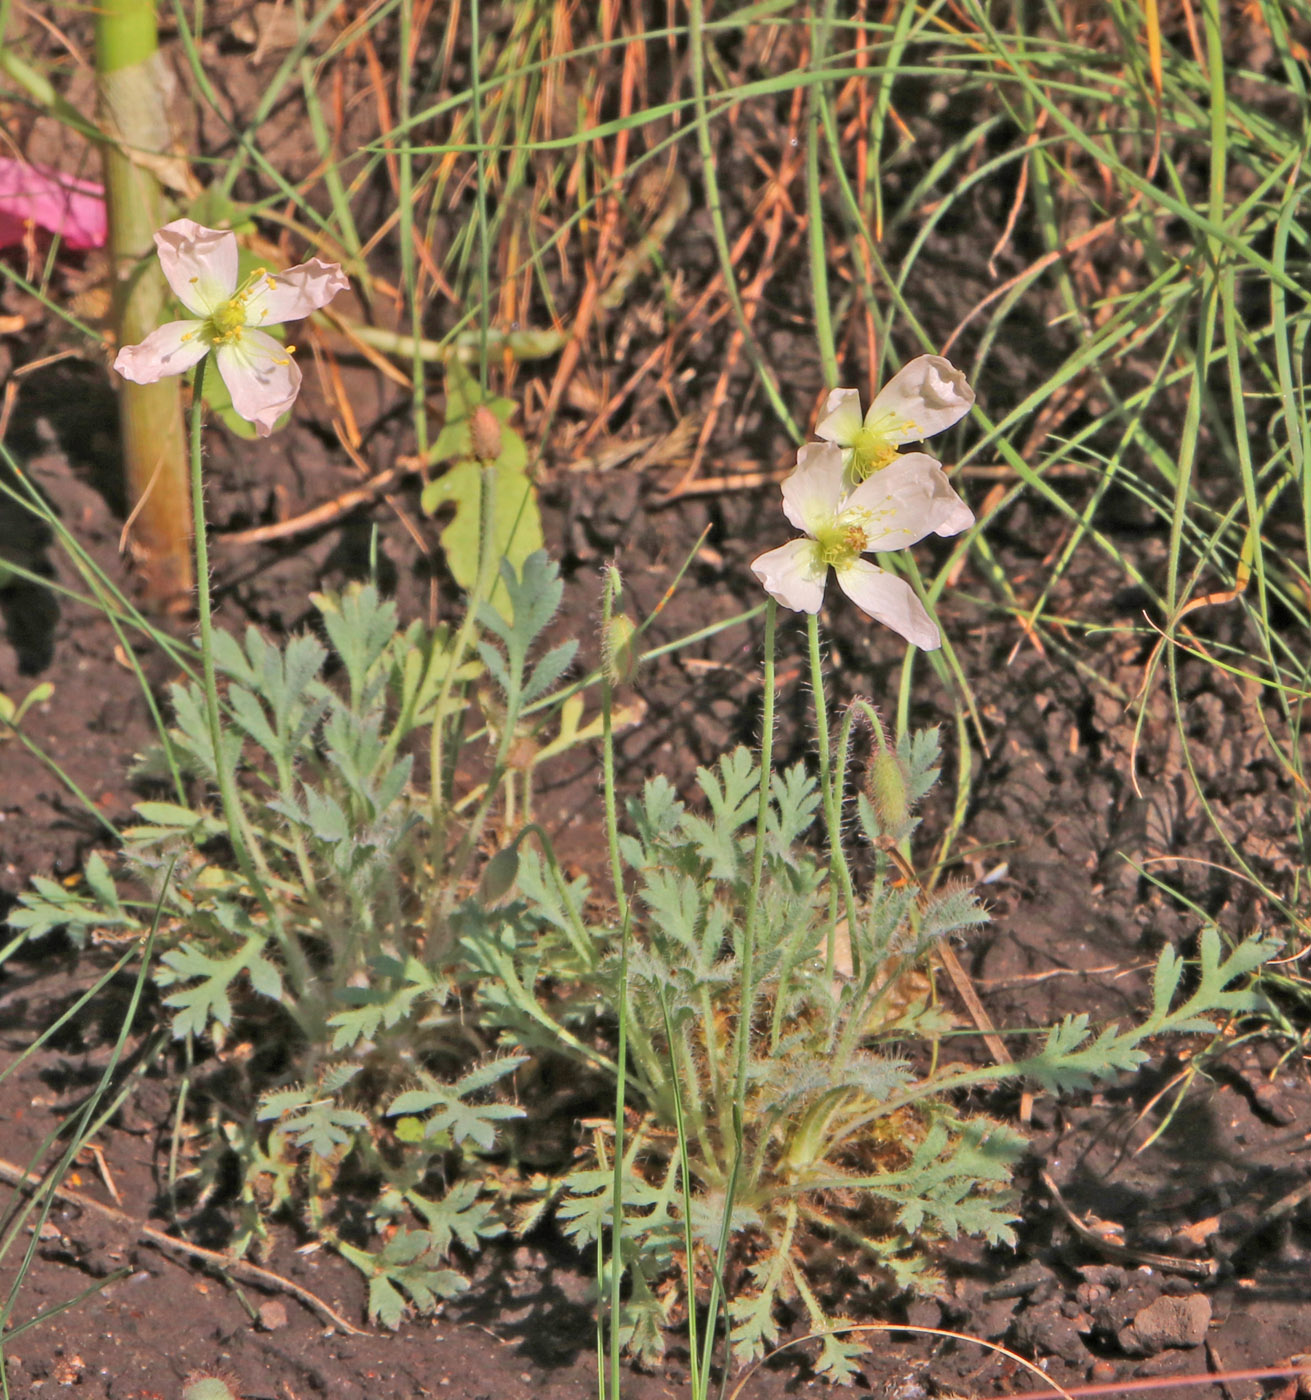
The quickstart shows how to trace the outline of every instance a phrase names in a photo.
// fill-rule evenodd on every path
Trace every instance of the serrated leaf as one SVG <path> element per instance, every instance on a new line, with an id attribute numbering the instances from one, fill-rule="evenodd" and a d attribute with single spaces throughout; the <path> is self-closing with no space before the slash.
<path id="1" fill-rule="evenodd" d="M 132 805 L 132 810 L 139 814 L 144 820 L 156 826 L 166 828 L 174 828 L 180 831 L 190 831 L 206 822 L 208 814 L 172 803 L 160 801 L 142 801 Z"/>
<path id="2" fill-rule="evenodd" d="M 509 694 L 511 687 L 510 674 L 502 654 L 493 644 L 481 639 L 477 644 L 476 650 L 487 671 L 497 683 L 504 694 Z"/>
<path id="3" fill-rule="evenodd" d="M 822 1335 L 820 1357 L 813 1363 L 816 1372 L 834 1385 L 849 1385 L 862 1373 L 857 1361 L 870 1352 L 869 1344 L 859 1340 L 846 1341 L 841 1333 L 829 1332 Z"/>
<path id="4" fill-rule="evenodd" d="M 366 695 L 370 672 L 381 659 L 397 630 L 398 613 L 394 603 L 383 598 L 373 584 L 354 584 L 340 594 L 312 594 L 312 600 L 319 611 L 333 648 L 346 670 L 353 705 L 361 707 Z"/>
<path id="5" fill-rule="evenodd" d="M 535 665 L 521 697 L 523 704 L 529 704 L 545 694 L 568 669 L 577 654 L 579 643 L 576 639 L 571 639 L 550 649 Z"/>
<path id="6" fill-rule="evenodd" d="M 406 1115 L 420 1114 L 449 1100 L 449 1091 L 444 1086 L 431 1089 L 415 1089 L 402 1092 L 392 1100 L 385 1111 L 388 1116 L 401 1114 Z"/>
<path id="7" fill-rule="evenodd" d="M 329 1067 L 321 1073 L 321 1088 L 324 1093 L 335 1095 L 348 1085 L 362 1072 L 363 1066 L 356 1064 L 337 1064 Z"/>
<path id="8" fill-rule="evenodd" d="M 304 1107 L 312 1100 L 312 1094 L 304 1086 L 270 1092 L 261 1096 L 256 1112 L 256 1121 L 270 1121 L 281 1117 L 283 1113 Z"/>
<path id="9" fill-rule="evenodd" d="M 229 687 L 228 702 L 238 725 L 259 745 L 271 754 L 278 754 L 282 746 L 268 721 L 267 715 L 254 694 L 243 687 L 234 685 Z"/>
<path id="10" fill-rule="evenodd" d="M 239 949 L 225 957 L 212 957 L 191 941 L 163 954 L 157 980 L 161 986 L 188 984 L 163 999 L 163 1004 L 175 1010 L 172 1022 L 173 1034 L 180 1039 L 190 1035 L 201 1036 L 213 1021 L 230 1028 L 233 1012 L 229 990 L 241 972 L 247 971 L 260 956 L 264 940 L 256 934 L 248 937 Z"/>
<path id="11" fill-rule="evenodd" d="M 305 789 L 305 794 L 308 825 L 316 838 L 330 844 L 345 841 L 352 836 L 351 824 L 342 808 L 335 799 L 311 787 Z"/>
<path id="12" fill-rule="evenodd" d="M 1154 973 L 1153 984 L 1153 1007 L 1156 1015 L 1163 1016 L 1167 1014 L 1179 984 L 1184 966 L 1184 962 L 1171 945 L 1167 944 L 1161 950 Z"/>
<path id="13" fill-rule="evenodd" d="M 99 852 L 92 852 L 83 867 L 83 876 L 88 887 L 106 911 L 112 914 L 120 912 L 120 903 L 117 888 L 105 862 Z"/>
<path id="14" fill-rule="evenodd" d="M 283 993 L 282 982 L 279 971 L 275 965 L 260 956 L 252 960 L 248 968 L 248 975 L 255 991 L 275 1001 L 281 1002 Z"/>
<path id="15" fill-rule="evenodd" d="M 368 1295 L 368 1313 L 371 1320 L 375 1320 L 390 1330 L 398 1329 L 405 1313 L 406 1304 L 402 1295 L 391 1283 L 386 1274 L 377 1274 L 370 1280 Z"/>
<path id="16" fill-rule="evenodd" d="M 757 1292 L 740 1294 L 730 1302 L 729 1314 L 732 1321 L 731 1338 L 734 1356 L 739 1363 L 751 1362 L 761 1356 L 778 1341 L 779 1328 L 773 1314 L 777 1283 L 776 1279 L 771 1287 L 768 1282 Z"/>
<path id="17" fill-rule="evenodd" d="M 466 1073 L 455 1085 L 455 1091 L 462 1097 L 484 1090 L 508 1077 L 529 1060 L 528 1055 L 503 1055 L 485 1062 Z"/>
<path id="18" fill-rule="evenodd" d="M 398 1327 L 407 1306 L 399 1289 L 404 1289 L 419 1313 L 432 1313 L 439 1300 L 452 1297 L 468 1288 L 468 1280 L 452 1269 L 437 1267 L 431 1237 L 426 1231 L 402 1229 L 375 1255 L 342 1241 L 337 1242 L 337 1250 L 369 1278 L 369 1315 L 390 1328 Z"/>
<path id="19" fill-rule="evenodd" d="M 452 1241 L 457 1241 L 468 1251 L 477 1253 L 483 1240 L 497 1237 L 504 1233 L 504 1224 L 494 1213 L 494 1202 L 483 1194 L 483 1184 L 471 1178 L 456 1182 L 440 1200 L 434 1201 L 418 1192 L 409 1192 L 406 1198 L 422 1219 L 430 1233 L 432 1253 L 443 1256 L 449 1251 Z"/>

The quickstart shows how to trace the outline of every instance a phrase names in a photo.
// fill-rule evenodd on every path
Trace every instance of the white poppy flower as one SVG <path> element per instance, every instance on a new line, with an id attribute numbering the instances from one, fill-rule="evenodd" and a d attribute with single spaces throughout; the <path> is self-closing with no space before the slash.
<path id="1" fill-rule="evenodd" d="M 854 486 L 888 465 L 898 456 L 897 448 L 907 442 L 923 440 L 957 423 L 976 399 L 963 374 L 941 356 L 923 355 L 909 362 L 880 391 L 862 419 L 858 390 L 837 388 L 830 393 L 815 431 L 818 436 L 841 447 L 849 485 Z"/>
<path id="2" fill-rule="evenodd" d="M 829 568 L 834 570 L 840 587 L 861 610 L 921 648 L 931 651 L 940 645 L 939 631 L 907 583 L 861 557 L 865 552 L 902 550 L 934 532 L 949 537 L 971 526 L 974 515 L 952 489 L 938 462 L 922 453 L 903 454 L 848 494 L 844 489 L 844 455 L 838 444 L 812 443 L 800 448 L 797 467 L 782 483 L 784 511 L 789 521 L 806 535 L 760 556 L 750 566 L 767 592 L 786 608 L 813 614 L 820 610 Z"/>
<path id="3" fill-rule="evenodd" d="M 156 329 L 139 344 L 121 348 L 115 360 L 114 370 L 132 382 L 147 383 L 187 370 L 212 350 L 236 412 L 265 436 L 295 400 L 302 378 L 288 348 L 258 327 L 304 318 L 350 284 L 339 266 L 316 259 L 279 273 L 261 269 L 238 287 L 238 248 L 233 233 L 209 229 L 188 219 L 178 219 L 153 235 L 164 275 L 177 298 L 198 319 L 172 322 Z"/>

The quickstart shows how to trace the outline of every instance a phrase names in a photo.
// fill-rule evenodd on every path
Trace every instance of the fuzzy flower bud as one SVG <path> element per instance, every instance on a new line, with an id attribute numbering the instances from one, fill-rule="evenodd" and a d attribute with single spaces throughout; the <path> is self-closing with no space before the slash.
<path id="1" fill-rule="evenodd" d="M 496 903 L 507 895 L 513 887 L 518 875 L 519 866 L 518 841 L 496 852 L 487 863 L 482 873 L 480 884 L 480 893 L 483 901 L 489 904 Z"/>
<path id="2" fill-rule="evenodd" d="M 625 613 L 618 613 L 611 617 L 602 634 L 602 666 L 609 682 L 614 685 L 632 682 L 639 666 L 635 647 L 637 629 L 632 620 Z"/>
<path id="3" fill-rule="evenodd" d="M 502 452 L 502 438 L 501 425 L 493 412 L 484 404 L 479 404 L 475 408 L 469 420 L 472 455 L 487 465 L 497 461 Z"/>
<path id="4" fill-rule="evenodd" d="M 909 775 L 905 764 L 897 752 L 880 743 L 868 766 L 866 788 L 882 837 L 894 843 L 904 838 L 910 826 Z"/>

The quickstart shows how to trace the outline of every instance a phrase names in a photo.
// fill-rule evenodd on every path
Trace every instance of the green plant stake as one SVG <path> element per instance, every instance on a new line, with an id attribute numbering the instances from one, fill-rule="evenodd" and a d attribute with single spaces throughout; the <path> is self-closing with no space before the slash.
<path id="1" fill-rule="evenodd" d="M 100 115 L 106 138 L 102 145 L 114 298 L 113 319 L 120 346 L 140 341 L 164 320 L 169 293 L 153 251 L 152 233 L 167 221 L 161 187 L 149 163 L 167 150 L 169 135 L 153 0 L 105 0 L 97 7 L 96 50 Z M 168 381 L 140 385 L 119 381 L 120 418 L 126 490 L 131 512 L 131 548 L 148 603 L 163 610 L 180 611 L 187 605 L 192 587 L 186 443 L 177 383 Z"/>

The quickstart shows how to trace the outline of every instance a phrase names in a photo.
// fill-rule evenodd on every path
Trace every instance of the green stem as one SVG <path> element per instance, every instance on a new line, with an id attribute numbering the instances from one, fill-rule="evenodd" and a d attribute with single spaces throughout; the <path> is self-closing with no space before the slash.
<path id="1" fill-rule="evenodd" d="M 622 1258 L 624 1138 L 628 1020 L 628 970 L 631 935 L 630 908 L 624 888 L 622 861 L 618 836 L 613 733 L 613 683 L 608 668 L 601 669 L 601 703 L 604 815 L 614 891 L 621 927 L 621 951 L 617 993 L 618 1031 L 614 1123 L 614 1153 L 611 1255 L 609 1286 L 609 1376 L 611 1397 L 615 1400 L 621 1395 L 620 1303 L 623 1268 Z M 607 567 L 603 592 L 602 636 L 610 637 L 615 597 L 619 584 L 618 571 Z"/>
<path id="2" fill-rule="evenodd" d="M 604 816 L 614 894 L 621 921 L 627 923 L 629 910 L 624 885 L 617 821 L 612 721 L 613 707 L 613 682 L 608 669 L 603 667 L 601 673 L 601 701 Z M 608 639 L 611 633 L 618 574 L 613 568 L 606 568 L 602 602 L 602 636 Z"/>
<path id="3" fill-rule="evenodd" d="M 412 388 L 411 412 L 416 442 L 416 456 L 425 457 L 429 448 L 427 426 L 425 363 L 420 351 L 419 331 L 422 325 L 422 309 L 419 298 L 413 227 L 414 195 L 413 155 L 410 142 L 404 141 L 398 153 L 399 230 L 402 280 L 409 307 L 410 323 L 415 333 L 410 348 Z M 413 0 L 401 0 L 399 18 L 399 60 L 397 114 L 401 129 L 407 127 L 410 119 L 412 94 L 411 52 L 413 45 Z"/>
<path id="4" fill-rule="evenodd" d="M 752 873 L 743 923 L 738 1023 L 736 1028 L 734 1093 L 732 1107 L 733 1158 L 727 1174 L 723 1217 L 707 1307 L 708 1326 L 700 1365 L 703 1376 L 709 1372 L 722 1293 L 722 1266 L 727 1256 L 733 1206 L 744 1152 L 745 1104 L 755 997 L 755 940 L 768 825 L 774 727 L 777 602 L 771 597 L 766 607 L 760 772 Z M 689 1281 L 692 1276 L 692 1259 L 689 1253 Z"/>
<path id="5" fill-rule="evenodd" d="M 828 280 L 829 232 L 823 216 L 819 154 L 820 113 L 827 103 L 827 94 L 822 77 L 817 79 L 809 94 L 807 120 L 807 187 L 808 235 L 816 331 L 826 389 L 837 387 L 839 373 L 830 305 Z M 827 0 L 822 20 L 815 26 L 811 62 L 812 71 L 820 74 L 824 67 L 834 0 Z"/>
<path id="6" fill-rule="evenodd" d="M 202 434 L 204 409 L 203 390 L 208 355 L 196 365 L 190 421 L 190 461 L 192 528 L 195 550 L 197 611 L 206 715 L 215 772 L 227 832 L 243 878 L 259 902 L 289 967 L 297 997 L 291 1007 L 293 1015 L 308 1033 L 314 1015 L 306 1010 L 303 999 L 311 981 L 311 970 L 303 950 L 295 940 L 286 937 L 276 906 L 255 866 L 245 832 L 245 825 L 235 778 L 235 766 L 230 769 L 224 757 L 223 730 L 214 657 L 212 608 L 203 484 Z"/>
<path id="7" fill-rule="evenodd" d="M 821 795 L 830 850 L 830 882 L 829 925 L 825 961 L 825 979 L 832 981 L 836 948 L 836 930 L 839 897 L 843 900 L 848 921 L 848 938 L 855 938 L 855 908 L 854 891 L 842 843 L 840 794 L 837 786 L 843 781 L 841 773 L 834 779 L 817 614 L 807 614 L 810 661 L 815 710 L 816 736 L 819 753 Z"/>
<path id="8" fill-rule="evenodd" d="M 96 9 L 96 47 L 97 71 L 102 74 L 151 62 L 158 48 L 155 6 L 152 0 L 101 0 Z"/>
<path id="9" fill-rule="evenodd" d="M 774 727 L 775 690 L 774 685 L 777 603 L 771 596 L 767 604 L 765 626 L 761 749 L 757 813 L 751 880 L 744 917 L 741 955 L 740 1004 L 736 1043 L 736 1070 L 734 1100 L 734 1136 L 741 1150 L 751 1033 L 751 1020 L 755 1002 L 754 965 L 756 930 L 766 844 L 771 782 Z"/>
<path id="10" fill-rule="evenodd" d="M 487 153 L 483 135 L 483 117 L 481 63 L 480 0 L 470 0 L 470 108 L 474 131 L 476 170 L 476 191 L 479 279 L 479 379 L 483 389 L 487 388 L 488 364 L 488 335 L 490 323 L 490 256 L 486 158 Z"/>
<path id="11" fill-rule="evenodd" d="M 671 1078 L 672 1099 L 678 1148 L 683 1211 L 682 1224 L 683 1241 L 686 1259 L 687 1321 L 688 1352 L 692 1400 L 705 1400 L 707 1392 L 700 1363 L 696 1298 L 695 1243 L 692 1221 L 693 1202 L 691 1169 L 688 1148 L 688 1130 L 683 1108 L 679 1079 L 676 1072 Z M 672 1049 L 675 1042 L 675 1032 L 663 985 L 658 992 L 667 1041 Z M 714 1321 L 712 1317 L 708 1323 L 713 1334 Z"/>
<path id="12" fill-rule="evenodd" d="M 495 465 L 484 465 L 480 474 L 479 513 L 479 550 L 476 576 L 453 645 L 436 704 L 430 735 L 430 858 L 439 877 L 435 880 L 436 899 L 430 914 L 429 954 L 445 951 L 445 921 L 457 893 L 446 848 L 448 819 L 450 815 L 450 794 L 447 787 L 447 725 L 452 724 L 452 740 L 464 722 L 465 704 L 458 704 L 452 713 L 451 698 L 457 676 L 470 650 L 476 633 L 478 608 L 489 592 L 494 556 Z"/>

